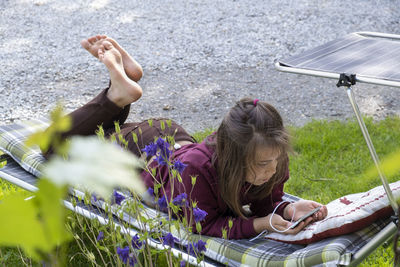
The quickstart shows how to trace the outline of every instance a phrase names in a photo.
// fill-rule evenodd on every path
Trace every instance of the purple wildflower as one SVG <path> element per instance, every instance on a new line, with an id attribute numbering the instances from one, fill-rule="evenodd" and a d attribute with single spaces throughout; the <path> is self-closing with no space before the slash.
<path id="1" fill-rule="evenodd" d="M 180 267 L 185 267 L 186 266 L 186 262 L 182 260 L 181 262 L 180 260 Z"/>
<path id="2" fill-rule="evenodd" d="M 196 250 L 193 244 L 189 244 L 187 248 L 188 253 L 194 256 L 196 256 Z"/>
<path id="3" fill-rule="evenodd" d="M 165 141 L 166 140 L 160 137 L 156 140 L 156 142 L 157 148 L 161 150 L 166 150 L 164 149 L 169 148 L 169 143 Z"/>
<path id="4" fill-rule="evenodd" d="M 146 153 L 147 157 L 151 157 L 155 155 L 156 155 L 157 149 L 157 145 L 155 143 L 151 142 L 150 144 L 146 145 L 144 149 L 141 150 Z"/>
<path id="5" fill-rule="evenodd" d="M 102 200 L 100 201 L 104 201 L 104 199 L 100 197 L 98 197 L 94 192 L 92 195 L 92 200 L 95 202 Z"/>
<path id="6" fill-rule="evenodd" d="M 132 241 L 131 244 L 132 242 L 132 247 L 136 249 L 140 249 L 141 248 L 143 243 L 139 240 L 140 238 L 137 233 L 134 237 L 133 235 Z"/>
<path id="7" fill-rule="evenodd" d="M 174 198 L 172 202 L 173 202 L 174 205 L 181 206 L 186 206 L 186 207 L 188 206 L 187 195 L 186 193 L 182 193 L 180 194 Z"/>
<path id="8" fill-rule="evenodd" d="M 181 175 L 182 173 L 186 167 L 188 165 L 183 163 L 179 160 L 177 160 L 176 162 L 175 160 L 174 167 Z"/>
<path id="9" fill-rule="evenodd" d="M 206 251 L 206 246 L 205 248 L 206 242 L 199 240 L 198 242 L 193 244 L 189 244 L 188 249 L 189 254 L 196 256 L 198 254 L 204 251 Z"/>
<path id="10" fill-rule="evenodd" d="M 173 248 L 174 248 L 175 242 L 176 242 L 180 241 L 176 238 L 170 233 L 167 234 L 167 235 L 162 238 L 162 241 L 163 245 L 167 245 Z"/>
<path id="11" fill-rule="evenodd" d="M 126 264 L 128 260 L 129 256 L 129 246 L 127 246 L 123 248 L 117 247 L 117 253 L 122 261 Z"/>
<path id="12" fill-rule="evenodd" d="M 104 239 L 104 232 L 102 231 L 100 231 L 97 237 L 97 241 L 101 241 L 100 240 Z"/>
<path id="13" fill-rule="evenodd" d="M 159 165 L 168 165 L 167 160 L 166 162 L 166 158 L 161 155 L 157 155 L 159 156 L 156 156 L 155 160 L 157 161 Z"/>
<path id="14" fill-rule="evenodd" d="M 160 151 L 160 153 L 157 160 L 161 165 L 167 165 L 162 163 L 167 163 L 164 161 L 168 160 L 172 152 L 171 151 L 169 148 L 169 143 L 164 140 L 164 139 L 160 137 L 160 138 L 157 139 L 156 143 L 157 147 Z"/>
<path id="15" fill-rule="evenodd" d="M 154 189 L 151 187 L 149 187 L 147 191 L 148 195 L 153 198 L 154 198 Z"/>
<path id="16" fill-rule="evenodd" d="M 195 245 L 196 249 L 197 247 L 198 252 L 202 252 L 204 251 L 205 253 L 206 249 L 206 244 L 208 244 L 200 239 Z"/>
<path id="17" fill-rule="evenodd" d="M 123 248 L 117 247 L 117 253 L 124 264 L 129 264 L 130 266 L 134 266 L 137 260 L 136 259 L 133 255 L 131 257 L 129 251 L 129 246 L 127 246 Z"/>
<path id="18" fill-rule="evenodd" d="M 167 161 L 172 153 L 170 149 L 168 148 L 163 149 L 165 150 L 160 150 L 160 152 L 161 156 L 163 156 Z"/>
<path id="19" fill-rule="evenodd" d="M 135 257 L 134 256 L 130 256 L 132 257 L 129 257 L 129 264 L 130 266 L 134 266 L 137 261 Z"/>
<path id="20" fill-rule="evenodd" d="M 194 208 L 193 211 L 194 218 L 195 222 L 199 222 L 203 220 L 204 220 L 204 218 L 209 214 L 206 211 L 202 210 L 199 208 Z"/>
<path id="21" fill-rule="evenodd" d="M 167 203 L 165 195 L 164 197 L 163 195 L 160 199 L 159 197 L 158 204 L 161 210 L 163 210 L 167 208 Z"/>
<path id="22" fill-rule="evenodd" d="M 120 194 L 119 194 L 115 189 L 113 193 L 114 199 L 116 204 L 120 205 L 121 203 L 125 198 L 124 196 Z"/>

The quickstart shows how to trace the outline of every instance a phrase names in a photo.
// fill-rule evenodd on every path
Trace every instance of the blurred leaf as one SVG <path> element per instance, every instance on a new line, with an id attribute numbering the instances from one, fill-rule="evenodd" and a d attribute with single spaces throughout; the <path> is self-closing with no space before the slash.
<path id="1" fill-rule="evenodd" d="M 40 131 L 29 136 L 25 142 L 26 145 L 29 146 L 38 145 L 42 151 L 47 151 L 52 143 L 55 148 L 59 148 L 62 152 L 65 148 L 62 144 L 63 142 L 61 138 L 60 134 L 69 130 L 72 124 L 70 116 L 65 116 L 63 112 L 63 108 L 59 104 L 50 114 L 51 119 L 51 123 L 49 127 L 43 131 Z"/>
<path id="2" fill-rule="evenodd" d="M 39 190 L 33 200 L 35 201 L 38 209 L 39 217 L 43 225 L 44 229 L 46 229 L 45 233 L 47 242 L 52 245 L 58 245 L 65 241 L 71 238 L 65 229 L 65 210 L 63 207 L 61 202 L 67 191 L 67 187 L 58 187 L 47 179 L 40 179 L 38 184 L 39 186 Z"/>
<path id="3" fill-rule="evenodd" d="M 7 216 L 0 221 L 0 244 L 7 246 L 21 246 L 30 255 L 37 260 L 41 258 L 37 251 L 48 251 L 50 247 L 47 243 L 45 237 L 41 223 L 37 220 L 37 212 L 36 207 L 33 201 L 25 201 L 23 195 L 20 193 L 11 195 L 2 200 L 0 207 L 0 213 Z"/>
<path id="4" fill-rule="evenodd" d="M 66 190 L 58 188 L 53 184 L 43 178 L 38 185 L 39 189 L 33 198 L 26 200 L 23 193 L 15 193 L 4 198 L 0 204 L 0 214 L 6 215 L 0 221 L 0 244 L 7 246 L 21 246 L 34 260 L 42 260 L 43 256 L 49 253 L 58 245 L 70 239 L 70 237 L 64 227 L 65 218 L 64 215 L 64 209 L 60 202 L 62 197 Z"/>
<path id="5" fill-rule="evenodd" d="M 28 137 L 25 143 L 28 147 L 30 147 L 34 145 L 38 145 L 40 149 L 44 151 L 47 150 L 50 144 L 51 139 L 49 135 L 44 132 L 46 131 L 39 131 L 41 132 L 37 132 Z"/>
<path id="6" fill-rule="evenodd" d="M 386 176 L 390 177 L 397 174 L 400 170 L 400 150 L 387 156 L 382 160 L 380 165 L 381 169 L 384 173 Z M 373 178 L 378 176 L 379 175 L 375 165 L 374 165 L 370 167 L 366 173 L 366 177 L 369 178 Z"/>

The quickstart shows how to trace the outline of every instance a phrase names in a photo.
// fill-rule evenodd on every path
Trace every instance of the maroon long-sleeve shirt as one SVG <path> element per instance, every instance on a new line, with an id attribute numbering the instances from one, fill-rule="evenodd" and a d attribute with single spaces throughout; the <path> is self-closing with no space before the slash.
<path id="1" fill-rule="evenodd" d="M 218 237 L 222 237 L 222 228 L 228 229 L 229 219 L 233 219 L 233 225 L 229 232 L 229 239 L 240 239 L 253 237 L 257 235 L 254 229 L 253 224 L 254 219 L 258 217 L 262 217 L 272 213 L 273 209 L 282 201 L 284 183 L 289 179 L 289 171 L 283 180 L 273 188 L 272 193 L 266 198 L 255 200 L 244 194 L 248 183 L 242 188 L 242 205 L 250 205 L 250 209 L 252 213 L 252 217 L 246 218 L 235 216 L 221 197 L 218 185 L 218 177 L 217 172 L 212 163 L 212 158 L 214 150 L 203 141 L 201 144 L 192 144 L 186 145 L 174 152 L 173 159 L 178 159 L 187 166 L 181 174 L 182 180 L 180 184 L 175 178 L 173 182 L 169 177 L 168 167 L 164 165 L 158 167 L 158 171 L 157 180 L 162 181 L 164 185 L 165 193 L 168 199 L 170 199 L 173 186 L 173 198 L 180 194 L 185 192 L 192 201 L 197 202 L 197 207 L 209 213 L 201 223 L 202 227 L 201 234 Z M 153 187 L 154 183 L 154 179 L 149 172 L 145 171 L 141 174 L 147 187 Z M 282 203 L 277 210 L 277 214 L 283 215 L 283 211 L 288 203 Z M 192 191 L 192 176 L 198 177 Z M 156 167 L 158 163 L 154 161 L 150 164 L 150 168 Z"/>

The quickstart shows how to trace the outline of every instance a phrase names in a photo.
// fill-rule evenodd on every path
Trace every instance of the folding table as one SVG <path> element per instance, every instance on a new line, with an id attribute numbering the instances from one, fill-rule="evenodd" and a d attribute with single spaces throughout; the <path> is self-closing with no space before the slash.
<path id="1" fill-rule="evenodd" d="M 381 85 L 400 87 L 400 35 L 371 32 L 356 32 L 344 36 L 286 59 L 275 61 L 275 67 L 280 71 L 336 79 L 338 87 L 346 87 L 348 97 L 367 145 L 390 203 L 396 216 L 398 215 L 398 206 L 386 179 L 379 165 L 379 158 L 376 152 L 362 117 L 352 89 L 352 86 L 359 82 Z M 356 265 L 382 243 L 392 237 L 396 231 L 396 224 L 392 222 L 364 247 L 354 255 L 352 264 Z"/>

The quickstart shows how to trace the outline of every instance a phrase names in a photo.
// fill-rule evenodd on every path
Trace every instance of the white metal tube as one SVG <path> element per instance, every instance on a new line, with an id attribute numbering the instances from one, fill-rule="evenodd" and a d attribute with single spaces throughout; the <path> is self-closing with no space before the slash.
<path id="1" fill-rule="evenodd" d="M 30 184 L 14 177 L 4 172 L 0 171 L 0 174 L 1 178 L 2 178 L 24 189 L 28 191 L 33 192 L 37 191 L 37 187 Z"/>
<path id="2" fill-rule="evenodd" d="M 280 61 L 275 63 L 275 68 L 280 71 L 299 74 L 309 75 L 313 76 L 329 78 L 338 80 L 340 76 L 340 74 L 336 73 L 320 71 L 313 70 L 303 69 L 281 65 Z M 400 87 L 400 82 L 379 79 L 364 77 L 357 75 L 356 77 L 356 81 L 365 83 L 381 85 L 387 86 Z"/>
<path id="3" fill-rule="evenodd" d="M 385 242 L 386 242 L 392 237 L 393 237 L 397 230 L 397 227 L 395 223 L 391 222 L 388 225 L 377 234 L 365 245 L 353 255 L 351 264 L 348 266 L 351 267 L 356 266 L 360 264 L 366 257 L 381 245 Z"/>
<path id="4" fill-rule="evenodd" d="M 369 37 L 378 37 L 383 38 L 400 40 L 400 35 L 392 34 L 383 33 L 375 32 L 355 32 L 355 34 L 356 34 Z"/>
<path id="5" fill-rule="evenodd" d="M 394 198 L 391 190 L 387 180 L 380 167 L 380 161 L 370 137 L 368 131 L 362 118 L 351 87 L 348 87 L 347 92 L 350 102 L 352 106 L 361 130 L 363 134 L 364 138 L 366 142 L 372 158 L 379 175 L 388 198 L 389 202 L 393 209 L 396 215 L 398 214 L 398 207 L 397 203 Z"/>

